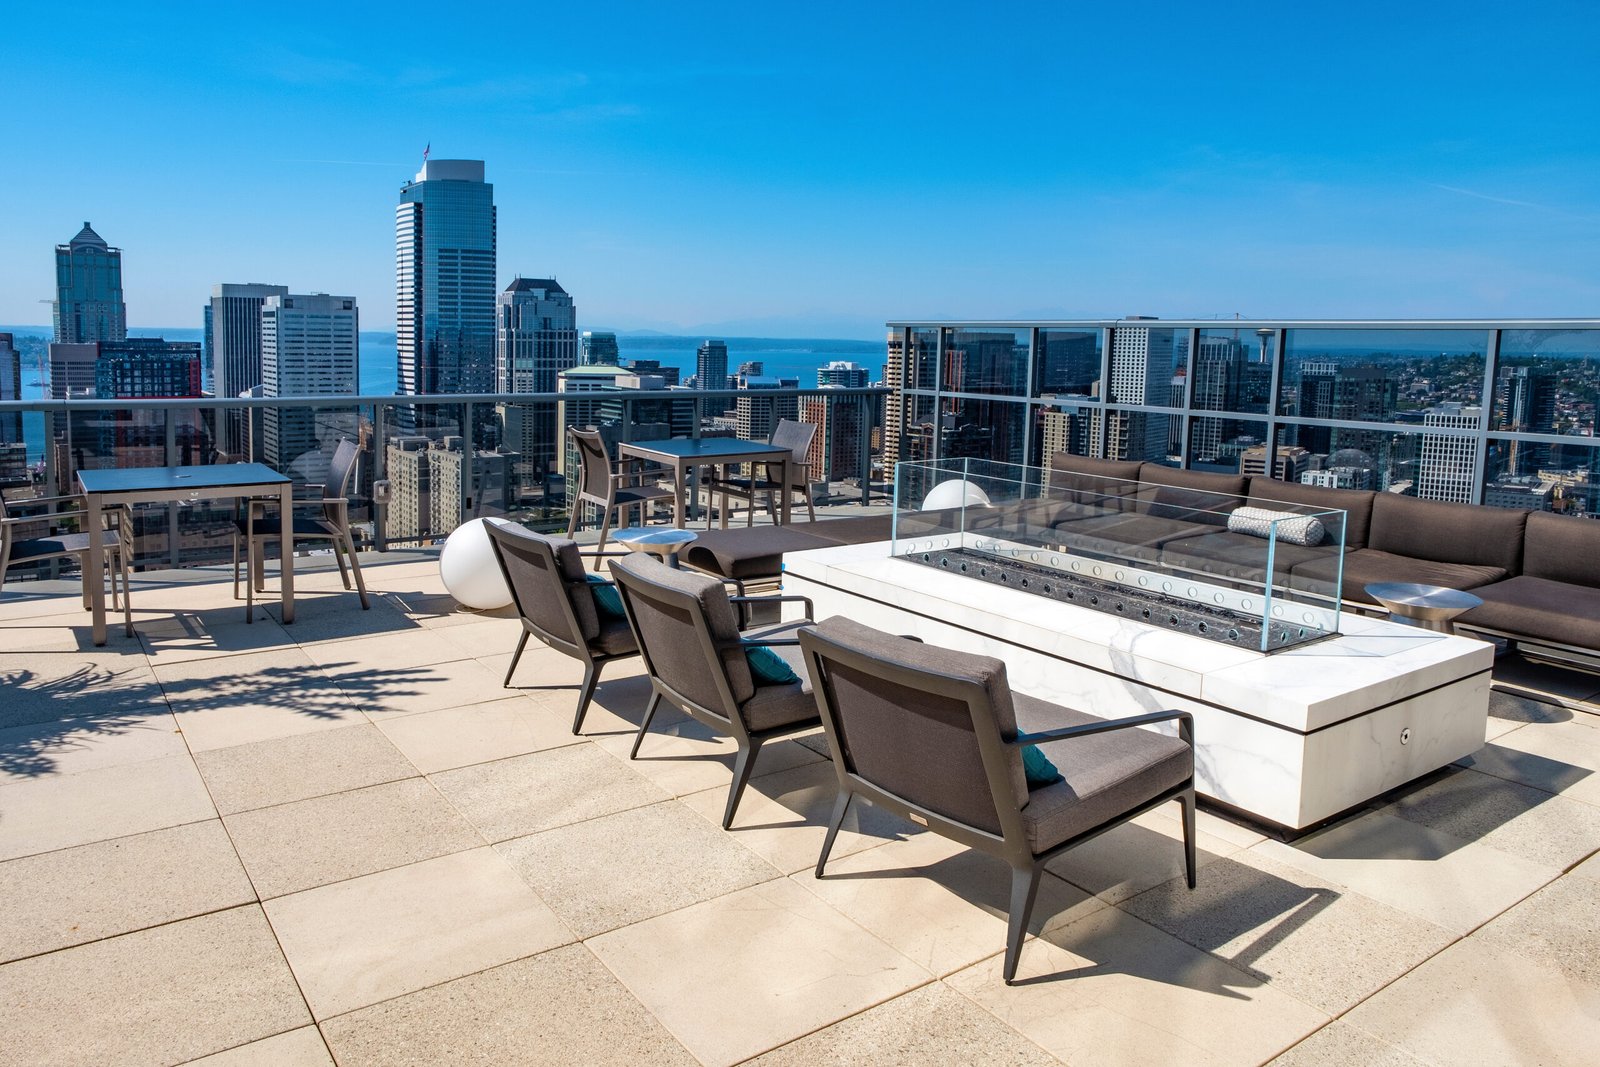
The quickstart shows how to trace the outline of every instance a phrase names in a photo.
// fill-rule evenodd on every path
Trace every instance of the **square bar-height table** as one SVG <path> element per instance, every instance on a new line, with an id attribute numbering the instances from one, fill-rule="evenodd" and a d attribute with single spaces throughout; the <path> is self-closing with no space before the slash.
<path id="1" fill-rule="evenodd" d="M 261 463 L 243 463 L 202 466 L 79 470 L 78 479 L 85 497 L 85 523 L 90 541 L 85 573 L 99 574 L 104 567 L 104 536 L 101 516 L 103 508 L 138 503 L 165 503 L 235 498 L 267 497 L 275 494 L 279 497 L 282 540 L 281 595 L 284 624 L 293 622 L 293 484 L 290 478 Z M 107 637 L 103 583 L 91 582 L 90 587 L 94 645 L 105 645 Z"/>
<path id="2" fill-rule="evenodd" d="M 687 476 L 691 469 L 701 466 L 765 463 L 777 467 L 776 482 L 786 486 L 792 450 L 767 443 L 734 438 L 682 438 L 619 443 L 618 448 L 620 457 L 638 457 L 673 469 L 676 493 L 675 527 L 685 528 Z M 783 493 L 780 522 L 786 525 L 790 522 L 790 493 Z"/>

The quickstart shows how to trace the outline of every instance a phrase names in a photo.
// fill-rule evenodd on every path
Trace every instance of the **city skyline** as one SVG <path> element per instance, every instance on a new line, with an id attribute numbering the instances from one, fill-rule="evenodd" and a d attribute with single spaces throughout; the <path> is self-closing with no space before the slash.
<path id="1" fill-rule="evenodd" d="M 965 9 L 887 5 L 844 18 L 793 19 L 784 12 L 665 12 L 638 5 L 604 13 L 547 12 L 547 34 L 595 47 L 495 54 L 472 19 L 437 20 L 424 50 L 375 7 L 356 5 L 316 26 L 271 27 L 225 12 L 89 7 L 70 29 L 40 11 L 7 20 L 15 55 L 73 78 L 17 78 L 10 121 L 17 143 L 41 143 L 112 96 L 122 106 L 93 124 L 100 166 L 14 168 L 0 258 L 0 321 L 28 323 L 51 289 L 42 252 L 89 217 L 128 257 L 130 327 L 184 326 L 219 279 L 294 278 L 307 290 L 355 294 L 372 329 L 392 329 L 392 221 L 380 208 L 431 143 L 433 156 L 484 159 L 500 193 L 502 246 L 496 289 L 517 275 L 560 278 L 607 327 L 725 335 L 875 337 L 886 318 L 1099 318 L 1139 312 L 1171 317 L 1581 316 L 1600 297 L 1600 269 L 1588 254 L 1600 225 L 1590 174 L 1598 150 L 1581 136 L 1594 93 L 1587 11 L 1538 5 L 1513 17 L 1486 5 L 1439 15 L 1359 6 L 1333 13 L 1238 5 L 1222 12 L 1171 10 L 1150 21 L 1129 14 L 1025 8 L 986 17 L 975 32 L 997 59 L 981 68 L 943 62 Z M 1094 47 L 1137 30 L 1142 61 L 1134 78 L 1120 50 Z M 1182 63 L 1195 48 L 1225 49 L 1233 62 Z M 178 45 L 187 61 L 152 65 L 137 59 Z M 1290 75 L 1254 57 L 1291 55 Z"/>

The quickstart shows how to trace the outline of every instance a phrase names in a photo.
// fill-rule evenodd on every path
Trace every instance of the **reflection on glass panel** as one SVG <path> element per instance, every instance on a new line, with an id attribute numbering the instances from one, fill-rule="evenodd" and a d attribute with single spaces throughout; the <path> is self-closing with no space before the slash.
<path id="1" fill-rule="evenodd" d="M 972 393 L 1021 397 L 1026 396 L 1029 388 L 1028 369 L 1030 330 L 968 330 L 947 330 L 944 344 L 941 390 L 947 392 Z"/>
<path id="2" fill-rule="evenodd" d="M 909 332 L 910 346 L 908 362 L 907 388 L 934 390 L 937 382 L 939 329 L 914 329 Z"/>
<path id="3" fill-rule="evenodd" d="M 1287 331 L 1280 395 L 1280 414 L 1293 417 L 1359 421 L 1424 422 L 1430 412 L 1476 418 L 1481 400 L 1487 330 L 1382 330 L 1304 329 Z"/>
<path id="4" fill-rule="evenodd" d="M 833 483 L 860 479 L 866 472 L 862 468 L 863 445 L 871 449 L 874 420 L 873 405 L 862 403 L 861 398 L 832 396 L 825 394 L 800 397 L 799 420 L 816 426 L 809 451 L 805 457 L 810 481 Z"/>
<path id="5" fill-rule="evenodd" d="M 1024 451 L 1028 435 L 1028 405 L 1015 402 L 966 398 L 943 398 L 936 430 L 938 459 L 977 458 L 1019 464 L 1024 462 Z"/>
<path id="6" fill-rule="evenodd" d="M 1035 363 L 1035 377 L 1034 396 L 1098 396 L 1102 358 L 1101 331 L 1097 329 L 1078 330 L 1044 329 L 1038 332 L 1038 351 Z"/>
<path id="7" fill-rule="evenodd" d="M 1528 445 L 1510 440 L 1491 438 L 1488 445 L 1482 501 L 1485 505 L 1534 511 L 1546 511 L 1590 518 L 1600 517 L 1600 473 L 1597 469 L 1600 449 L 1580 444 L 1541 446 L 1541 461 L 1524 473 L 1516 472 L 1515 463 L 1518 456 L 1527 454 Z"/>
<path id="8" fill-rule="evenodd" d="M 1112 409 L 1105 412 L 1104 458 L 1119 460 L 1143 460 L 1170 466 L 1180 466 L 1182 417 L 1155 413 Z M 1098 427 L 1093 427 L 1091 432 L 1098 441 Z"/>
<path id="9" fill-rule="evenodd" d="M 932 396 L 906 394 L 900 407 L 902 419 L 897 436 L 897 452 L 891 461 L 926 462 L 935 458 L 935 446 L 937 435 L 936 401 Z"/>
<path id="10" fill-rule="evenodd" d="M 1275 355 L 1276 331 L 1264 329 L 1242 336 L 1240 330 L 1201 330 L 1194 365 L 1193 408 L 1204 410 L 1267 414 L 1270 400 L 1272 361 Z"/>
<path id="11" fill-rule="evenodd" d="M 1034 439 L 1032 453 L 1034 466 L 1048 466 L 1051 457 L 1059 453 L 1083 456 L 1097 455 L 1099 451 L 1098 430 L 1103 420 L 1097 408 L 1062 402 L 1054 407 L 1038 406 L 1033 407 Z"/>
<path id="12" fill-rule="evenodd" d="M 1372 429 L 1312 427 L 1292 424 L 1280 426 L 1277 454 L 1293 456 L 1294 469 L 1301 469 L 1301 482 L 1339 488 L 1367 489 L 1415 495 L 1423 434 Z M 1286 453 L 1286 448 L 1304 451 Z"/>
<path id="13" fill-rule="evenodd" d="M 464 413 L 461 404 L 406 404 L 390 407 L 388 425 L 394 427 L 384 444 L 387 505 L 378 510 L 389 542 L 424 542 L 445 536 L 461 523 L 470 485 L 464 491 L 462 422 Z"/>
<path id="14" fill-rule="evenodd" d="M 1108 399 L 1115 402 L 1156 406 L 1183 406 L 1183 370 L 1187 362 L 1187 331 L 1168 328 L 1118 326 L 1112 333 Z"/>
<path id="15" fill-rule="evenodd" d="M 1600 330 L 1509 330 L 1502 333 L 1489 426 L 1493 430 L 1525 433 L 1593 435 L 1600 429 Z M 1560 446 L 1510 442 L 1486 467 L 1489 476 L 1527 477 L 1562 462 L 1555 454 L 1565 450 Z"/>
<path id="16" fill-rule="evenodd" d="M 1208 417 L 1191 418 L 1190 468 L 1215 472 L 1257 474 L 1264 473 L 1267 467 L 1266 444 L 1268 432 L 1266 423 L 1256 420 Z"/>

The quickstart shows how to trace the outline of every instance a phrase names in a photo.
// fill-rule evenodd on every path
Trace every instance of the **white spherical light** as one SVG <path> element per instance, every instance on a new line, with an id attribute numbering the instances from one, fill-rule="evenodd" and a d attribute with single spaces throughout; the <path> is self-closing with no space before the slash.
<path id="1" fill-rule="evenodd" d="M 511 525 L 506 519 L 487 519 L 475 519 L 461 525 L 450 534 L 440 555 L 440 574 L 446 588 L 453 598 L 464 607 L 482 610 L 503 608 L 513 601 L 500 569 L 485 524 Z"/>
<path id="2" fill-rule="evenodd" d="M 941 482 L 933 487 L 924 499 L 921 510 L 939 510 L 966 506 L 971 507 L 991 507 L 991 502 L 985 491 L 974 483 L 961 479 L 952 479 Z"/>

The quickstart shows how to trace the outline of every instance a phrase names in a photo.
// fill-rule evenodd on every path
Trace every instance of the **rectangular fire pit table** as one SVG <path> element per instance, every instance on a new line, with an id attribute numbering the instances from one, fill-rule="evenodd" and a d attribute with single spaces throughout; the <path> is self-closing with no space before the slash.
<path id="1" fill-rule="evenodd" d="M 818 619 L 839 613 L 880 629 L 1003 659 L 1014 689 L 1107 718 L 1172 708 L 1195 716 L 1197 788 L 1205 797 L 1264 822 L 1302 831 L 1478 750 L 1484 744 L 1493 648 L 1486 643 L 1345 613 L 1337 636 L 1270 654 L 1239 648 L 893 558 L 888 542 L 789 553 L 785 556 L 784 592 L 812 597 Z"/>

